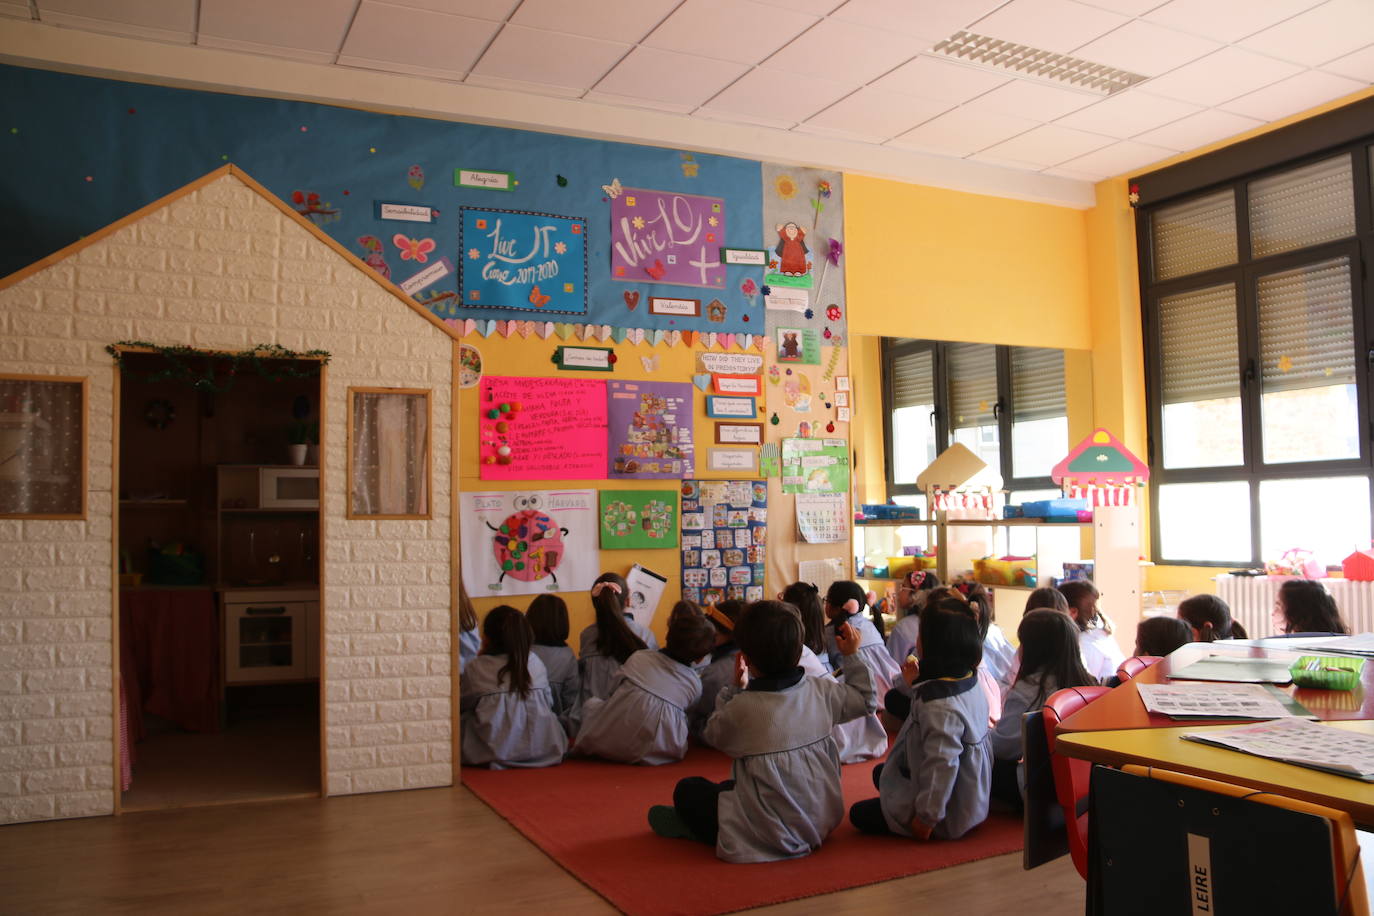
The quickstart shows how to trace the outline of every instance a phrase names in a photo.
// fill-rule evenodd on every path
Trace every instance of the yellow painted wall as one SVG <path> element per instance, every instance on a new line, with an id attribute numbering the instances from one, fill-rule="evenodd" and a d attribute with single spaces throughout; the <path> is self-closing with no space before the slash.
<path id="1" fill-rule="evenodd" d="M 1091 345 L 1085 212 L 1073 209 L 997 198 L 855 175 L 845 175 L 845 247 L 850 334 L 973 341 L 1002 344 L 1086 349 Z"/>

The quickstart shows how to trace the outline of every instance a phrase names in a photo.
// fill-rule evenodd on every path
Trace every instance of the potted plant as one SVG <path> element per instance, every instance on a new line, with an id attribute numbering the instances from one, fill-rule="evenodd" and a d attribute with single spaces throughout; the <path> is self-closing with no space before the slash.
<path id="1" fill-rule="evenodd" d="M 303 466 L 306 462 L 308 449 L 311 440 L 309 424 L 299 421 L 290 424 L 287 431 L 289 463 L 296 466 Z"/>

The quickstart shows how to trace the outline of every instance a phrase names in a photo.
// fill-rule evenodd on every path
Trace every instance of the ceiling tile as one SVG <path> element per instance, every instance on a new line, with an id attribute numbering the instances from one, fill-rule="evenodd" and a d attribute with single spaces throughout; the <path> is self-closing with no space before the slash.
<path id="1" fill-rule="evenodd" d="M 1221 107 L 1230 112 L 1267 121 L 1273 121 L 1366 88 L 1366 84 L 1313 69 L 1228 102 Z"/>
<path id="2" fill-rule="evenodd" d="M 845 0 L 766 0 L 771 5 L 782 7 L 817 16 L 825 16 L 833 11 L 842 4 Z"/>
<path id="3" fill-rule="evenodd" d="M 1141 21 L 1132 21 L 1118 29 L 1076 50 L 1074 56 L 1147 76 L 1154 76 L 1199 58 L 1219 48 L 1218 43 Z"/>
<path id="4" fill-rule="evenodd" d="M 1229 43 L 1237 41 L 1317 5 L 1322 0 L 1172 0 L 1143 15 L 1144 19 L 1167 27 Z"/>
<path id="5" fill-rule="evenodd" d="M 586 89 L 591 87 L 621 59 L 631 46 L 624 44 L 506 24 L 471 70 L 481 76 L 568 88 Z"/>
<path id="6" fill-rule="evenodd" d="M 194 0 L 125 0 L 116 4 L 105 0 L 44 0 L 39 7 L 39 20 L 48 24 L 91 31 L 120 34 L 155 40 L 189 42 L 193 40 L 196 26 L 196 5 Z M 29 18 L 28 4 L 13 4 L 23 8 L 22 18 Z"/>
<path id="7" fill-rule="evenodd" d="M 1042 170 L 1042 174 L 1093 183 L 1109 178 L 1111 174 L 1105 171 L 1084 171 L 1077 169 L 1071 169 L 1063 167 L 1057 167 L 1049 169 Z"/>
<path id="8" fill-rule="evenodd" d="M 810 133 L 838 133 L 854 138 L 864 138 L 871 142 L 882 142 L 940 114 L 951 107 L 950 103 L 918 99 L 869 87 L 865 87 L 815 115 L 796 129 Z"/>
<path id="9" fill-rule="evenodd" d="M 1279 23 L 1240 42 L 1245 48 L 1311 66 L 1317 66 L 1366 46 L 1374 34 L 1374 4 L 1367 0 L 1329 0 L 1324 4 Z"/>
<path id="10" fill-rule="evenodd" d="M 1301 69 L 1295 65 L 1233 47 L 1227 47 L 1199 60 L 1148 81 L 1140 86 L 1150 93 L 1206 106 L 1213 106 L 1295 74 Z"/>
<path id="11" fill-rule="evenodd" d="M 834 20 L 823 20 L 766 60 L 764 65 L 771 69 L 808 74 L 823 74 L 826 78 L 858 86 L 869 82 L 916 56 L 922 48 L 918 42 L 907 36 Z"/>
<path id="12" fill-rule="evenodd" d="M 1197 105 L 1151 95 L 1135 88 L 1118 93 L 1091 106 L 1072 113 L 1056 121 L 1058 125 L 1124 139 L 1194 114 L 1200 110 Z"/>
<path id="13" fill-rule="evenodd" d="M 1043 168 L 1059 164 L 1105 146 L 1113 142 L 1111 138 L 1053 125 L 1042 125 L 982 151 L 989 156 L 1033 164 Z"/>
<path id="14" fill-rule="evenodd" d="M 1322 70 L 1362 81 L 1374 83 L 1374 44 L 1369 47 L 1338 59 L 1323 66 Z"/>
<path id="15" fill-rule="evenodd" d="M 501 26 L 496 22 L 449 15 L 369 0 L 364 0 L 356 15 L 340 55 L 339 64 L 416 73 L 446 73 L 459 78 L 468 71 Z"/>
<path id="16" fill-rule="evenodd" d="M 1169 158 L 1175 155 L 1175 151 L 1134 141 L 1122 141 L 1060 164 L 1061 168 L 1091 173 L 1099 173 L 1107 177 L 1120 175 Z"/>
<path id="17" fill-rule="evenodd" d="M 1092 104 L 1102 96 L 1097 94 L 1060 88 L 1056 86 L 1024 79 L 1015 79 L 968 102 L 966 108 L 991 114 L 1010 114 L 1044 122 L 1052 121 L 1068 113 Z"/>
<path id="18" fill-rule="evenodd" d="M 755 68 L 710 100 L 704 107 L 717 112 L 752 113 L 774 122 L 784 122 L 790 125 L 806 120 L 850 92 L 850 86 L 800 74 L 788 74 L 763 68 Z"/>
<path id="19" fill-rule="evenodd" d="M 521 0 L 404 0 L 405 5 L 448 14 L 500 22 L 504 22 Z"/>
<path id="20" fill-rule="evenodd" d="M 1118 14 L 1065 0 L 1012 0 L 1005 5 L 972 25 L 970 31 L 1046 50 L 1068 53 L 1126 23 L 1128 19 Z"/>
<path id="21" fill-rule="evenodd" d="M 926 39 L 932 44 L 968 27 L 972 23 L 1001 5 L 1006 0 L 850 0 L 831 14 L 831 18 Z"/>
<path id="22" fill-rule="evenodd" d="M 643 45 L 700 56 L 756 64 L 768 57 L 818 21 L 816 16 L 744 0 L 687 0 L 642 41 Z"/>
<path id="23" fill-rule="evenodd" d="M 1164 126 L 1136 135 L 1136 140 L 1150 144 L 1182 151 L 1190 151 L 1262 126 L 1264 122 L 1231 114 L 1217 109 L 1206 109 L 1198 113 Z"/>
<path id="24" fill-rule="evenodd" d="M 294 0 L 290 4 L 277 0 L 201 0 L 198 41 L 201 45 L 288 55 L 306 59 L 331 61 L 342 45 L 357 6 L 356 0 Z"/>
<path id="25" fill-rule="evenodd" d="M 1107 10 L 1127 16 L 1136 17 L 1160 5 L 1161 0 L 1076 0 L 1082 4 Z"/>
<path id="26" fill-rule="evenodd" d="M 523 0 L 510 20 L 514 24 L 615 41 L 638 42 L 667 17 L 678 4 L 679 0 L 579 0 L 573 4 L 566 0 Z"/>
<path id="27" fill-rule="evenodd" d="M 876 88 L 924 98 L 959 103 L 975 97 L 1010 81 L 1010 77 L 996 72 L 968 65 L 923 56 L 904 64 L 871 84 Z"/>
<path id="28" fill-rule="evenodd" d="M 709 59 L 640 46 L 634 49 L 594 86 L 597 93 L 659 101 L 692 109 L 708 100 L 750 69 L 746 64 Z"/>
<path id="29" fill-rule="evenodd" d="M 931 120 L 889 141 L 887 145 L 931 151 L 948 155 L 965 156 L 1039 126 L 1039 122 L 1008 116 L 989 118 L 983 114 L 963 108 L 957 108 Z"/>

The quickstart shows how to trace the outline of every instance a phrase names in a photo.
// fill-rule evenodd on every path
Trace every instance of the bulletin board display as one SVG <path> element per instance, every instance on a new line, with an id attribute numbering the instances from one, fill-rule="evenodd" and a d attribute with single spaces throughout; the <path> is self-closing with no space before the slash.
<path id="1" fill-rule="evenodd" d="M 604 382 L 562 378 L 536 378 L 488 376 L 479 383 L 479 472 L 483 480 L 605 479 L 607 459 L 607 402 Z"/>
<path id="2" fill-rule="evenodd" d="M 752 601 L 763 599 L 768 516 L 768 487 L 765 481 L 735 480 L 686 480 L 681 489 L 682 597 L 709 606 L 728 599 Z"/>
<path id="3" fill-rule="evenodd" d="M 757 267 L 719 264 L 721 247 L 758 249 L 762 210 L 760 162 L 684 151 L 354 110 L 317 104 L 151 86 L 5 66 L 6 164 L 0 187 L 10 217 L 0 225 L 0 275 L 11 273 L 230 162 L 243 170 L 443 320 L 531 318 L 548 309 L 551 319 L 650 329 L 757 334 L 764 325 Z M 568 227 L 584 225 L 585 287 L 575 266 L 577 246 L 544 258 L 542 237 L 539 258 L 513 268 L 559 261 L 558 276 L 510 284 L 504 292 L 483 286 L 476 301 L 466 300 L 460 284 L 492 265 L 492 237 L 475 246 L 463 228 L 464 214 L 482 210 L 549 215 Z M 638 275 L 613 276 L 613 211 L 626 208 L 628 189 L 636 189 L 637 214 L 627 217 L 633 240 L 618 236 L 635 258 Z M 701 299 L 699 314 L 656 313 L 648 307 L 653 298 Z M 501 256 L 522 259 L 536 244 L 530 225 Z M 108 157 L 108 144 L 91 138 L 117 138 L 122 155 Z M 649 202 L 654 204 L 642 228 L 634 226 Z M 656 212 L 667 212 L 668 224 L 653 224 Z M 740 289 L 747 279 L 754 285 L 752 298 Z"/>

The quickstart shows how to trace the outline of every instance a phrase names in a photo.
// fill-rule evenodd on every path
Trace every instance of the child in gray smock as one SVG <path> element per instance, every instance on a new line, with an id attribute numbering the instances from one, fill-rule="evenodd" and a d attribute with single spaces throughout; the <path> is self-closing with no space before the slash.
<path id="1" fill-rule="evenodd" d="M 718 858 L 735 863 L 763 862 L 804 856 L 817 849 L 843 817 L 839 758 L 831 732 L 836 724 L 874 712 L 876 701 L 867 668 L 857 656 L 858 638 L 852 627 L 842 627 L 837 639 L 847 683 L 806 676 L 798 665 L 802 644 L 802 622 L 794 606 L 778 601 L 761 601 L 750 605 L 735 628 L 740 651 L 735 682 L 721 691 L 705 732 L 714 745 L 733 758 L 732 779 L 718 784 L 697 776 L 683 780 L 675 788 L 673 806 L 656 806 L 649 811 L 650 825 L 659 835 L 697 839 L 715 845 Z"/>
<path id="2" fill-rule="evenodd" d="M 534 638 L 532 650 L 545 665 L 551 692 L 554 711 L 569 738 L 575 737 L 580 716 L 580 676 L 578 662 L 567 642 L 570 626 L 566 604 L 561 597 L 548 593 L 535 596 L 526 613 Z"/>
<path id="3" fill-rule="evenodd" d="M 841 764 L 847 765 L 877 758 L 886 753 L 888 745 L 888 735 L 876 712 L 836 725 L 832 731 Z M 806 675 L 836 682 L 835 675 L 808 646 L 803 645 L 801 657 L 799 663 Z"/>
<path id="4" fill-rule="evenodd" d="M 734 638 L 734 628 L 745 607 L 744 602 L 732 599 L 704 608 L 704 614 L 715 630 L 715 644 L 711 651 L 708 664 L 700 669 L 701 695 L 688 713 L 689 726 L 691 737 L 703 745 L 712 746 L 705 735 L 705 726 L 715 709 L 716 699 L 721 689 L 733 682 L 737 656 L 739 650 Z"/>
<path id="5" fill-rule="evenodd" d="M 688 749 L 687 709 L 700 695 L 701 682 L 691 664 L 706 654 L 714 639 L 714 630 L 703 617 L 676 616 L 669 625 L 666 650 L 642 650 L 631 655 L 619 672 L 608 700 L 591 699 L 587 703 L 575 750 L 579 755 L 598 756 L 617 762 L 656 765 L 680 761 Z"/>
<path id="6" fill-rule="evenodd" d="M 461 679 L 460 707 L 462 731 L 461 762 L 465 765 L 485 765 L 492 768 L 539 767 L 560 763 L 567 749 L 567 737 L 554 715 L 546 672 L 541 661 L 531 651 L 532 633 L 523 613 L 504 604 L 489 612 L 483 624 L 484 650 L 469 665 Z"/>
<path id="7" fill-rule="evenodd" d="M 633 652 L 646 648 L 657 649 L 658 645 L 653 633 L 626 614 L 626 599 L 628 587 L 623 578 L 613 573 L 603 573 L 594 584 L 590 592 L 597 622 L 581 631 L 579 642 L 580 701 L 583 705 L 591 698 L 606 699 L 610 694 L 616 673 Z"/>
<path id="8" fill-rule="evenodd" d="M 860 655 L 868 667 L 881 706 L 883 697 L 900 676 L 900 666 L 892 658 L 881 635 L 872 622 L 861 614 L 865 606 L 865 592 L 857 583 L 849 580 L 842 580 L 831 583 L 824 600 L 824 610 L 831 623 L 825 630 L 825 642 L 832 664 L 839 667 L 839 659 L 834 633 L 843 623 L 848 623 L 860 636 Z"/>
<path id="9" fill-rule="evenodd" d="M 850 810 L 850 821 L 863 833 L 894 834 L 921 839 L 956 839 L 979 825 L 987 816 L 992 760 L 987 700 L 975 671 L 981 659 L 981 639 L 976 621 L 965 611 L 940 605 L 923 609 L 920 630 L 921 660 L 903 667 L 903 674 L 916 676 L 911 711 L 895 739 L 887 761 L 873 771 L 880 797 L 856 803 Z"/>

